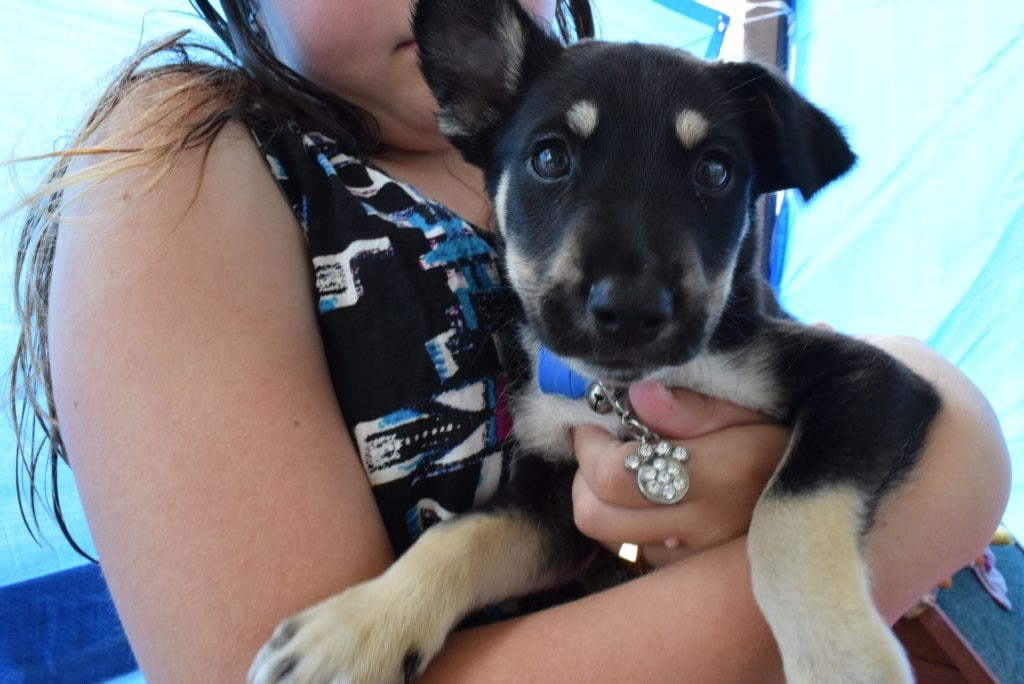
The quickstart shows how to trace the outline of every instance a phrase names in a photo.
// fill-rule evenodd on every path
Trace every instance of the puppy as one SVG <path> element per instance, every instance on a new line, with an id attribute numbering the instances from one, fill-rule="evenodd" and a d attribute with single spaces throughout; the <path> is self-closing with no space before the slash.
<path id="1" fill-rule="evenodd" d="M 940 402 L 934 388 L 883 351 L 841 335 L 800 325 L 782 311 L 760 271 L 762 234 L 750 217 L 758 195 L 794 187 L 808 198 L 849 169 L 856 159 L 835 124 L 776 75 L 752 63 L 708 63 L 664 47 L 585 41 L 566 48 L 533 21 L 514 0 L 420 0 L 413 23 L 425 79 L 439 102 L 439 128 L 468 161 L 482 168 L 492 197 L 508 280 L 522 303 L 522 322 L 502 347 L 518 381 L 512 388 L 517 460 L 511 482 L 488 507 L 432 527 L 381 576 L 347 590 L 283 623 L 257 657 L 250 681 L 393 682 L 423 669 L 461 618 L 475 609 L 550 585 L 581 567 L 592 547 L 573 527 L 569 490 L 575 466 L 566 427 L 600 419 L 581 402 L 540 393 L 534 380 L 538 350 L 543 343 L 583 375 L 621 387 L 646 377 L 720 397 L 773 416 L 793 429 L 790 446 L 755 510 L 748 537 L 754 593 L 781 650 L 786 676 L 791 682 L 910 682 L 906 656 L 873 605 L 860 545 L 882 498 L 911 473 Z"/>

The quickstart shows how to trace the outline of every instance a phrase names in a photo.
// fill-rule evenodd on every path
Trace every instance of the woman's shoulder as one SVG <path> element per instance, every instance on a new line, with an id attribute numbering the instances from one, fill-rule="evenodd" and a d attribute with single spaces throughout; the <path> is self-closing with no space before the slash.
<path id="1" fill-rule="evenodd" d="M 226 202 L 239 189 L 249 186 L 255 178 L 269 175 L 253 137 L 238 105 L 239 94 L 223 87 L 230 79 L 228 70 L 214 75 L 183 70 L 165 70 L 132 79 L 125 78 L 107 90 L 77 137 L 75 144 L 63 154 L 68 163 L 62 176 L 55 181 L 64 191 L 64 215 L 87 221 L 92 215 L 108 224 L 105 214 L 110 210 L 124 211 L 129 200 L 134 209 L 143 209 L 146 203 L 158 203 L 167 215 L 189 211 L 203 184 L 216 183 Z M 281 201 L 272 194 L 250 198 L 252 211 L 259 212 L 261 203 Z"/>
<path id="2" fill-rule="evenodd" d="M 283 261 L 285 254 L 302 255 L 302 233 L 274 185 L 248 126 L 238 116 L 229 116 L 230 104 L 180 74 L 169 74 L 135 86 L 112 106 L 72 160 L 63 178 L 55 277 L 71 262 L 90 265 L 90 286 L 104 287 L 109 279 L 121 284 L 133 280 L 135 289 L 160 291 L 166 284 L 124 277 L 126 273 L 174 260 L 185 271 L 210 271 L 210 265 L 220 260 L 221 266 L 211 270 L 226 281 L 247 262 Z M 310 269 L 304 258 L 290 261 L 293 277 L 306 283 Z M 258 251 L 258 245 L 275 245 L 272 249 Z"/>

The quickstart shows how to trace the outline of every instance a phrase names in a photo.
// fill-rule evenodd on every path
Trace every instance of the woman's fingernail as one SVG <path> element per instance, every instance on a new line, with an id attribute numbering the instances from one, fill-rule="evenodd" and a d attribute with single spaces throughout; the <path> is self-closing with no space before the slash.
<path id="1" fill-rule="evenodd" d="M 654 380 L 646 380 L 635 384 L 630 388 L 630 392 L 634 399 L 639 398 L 644 401 L 651 402 L 658 402 L 663 403 L 672 400 L 671 392 L 661 384 Z"/>

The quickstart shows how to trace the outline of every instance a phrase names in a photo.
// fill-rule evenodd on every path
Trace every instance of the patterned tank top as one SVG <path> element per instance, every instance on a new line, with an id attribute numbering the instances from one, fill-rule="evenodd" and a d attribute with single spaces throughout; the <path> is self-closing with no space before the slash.
<path id="1" fill-rule="evenodd" d="M 509 460 L 502 448 L 509 427 L 501 407 L 504 380 L 493 336 L 507 317 L 508 290 L 502 284 L 493 247 L 475 227 L 362 159 L 346 154 L 335 141 L 291 123 L 268 130 L 252 126 L 257 142 L 307 238 L 319 309 L 319 325 L 335 393 L 368 477 L 396 554 L 400 554 L 432 523 L 449 518 L 489 499 L 508 478 Z"/>

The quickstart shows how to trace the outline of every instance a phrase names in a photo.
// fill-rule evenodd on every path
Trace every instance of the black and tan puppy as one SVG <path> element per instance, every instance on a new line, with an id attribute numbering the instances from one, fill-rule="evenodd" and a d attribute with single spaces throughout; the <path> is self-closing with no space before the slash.
<path id="1" fill-rule="evenodd" d="M 761 230 L 751 221 L 751 204 L 759 194 L 795 187 L 807 198 L 849 169 L 855 158 L 836 126 L 781 79 L 757 64 L 708 63 L 667 48 L 587 41 L 566 48 L 533 22 L 515 0 L 420 0 L 414 23 L 425 78 L 440 104 L 440 129 L 468 161 L 483 168 L 503 244 L 505 269 L 525 313 L 515 338 L 503 341 L 511 363 L 534 369 L 539 346 L 545 344 L 585 376 L 620 385 L 652 377 L 757 409 L 793 427 L 789 449 L 755 510 L 748 538 L 754 591 L 781 649 L 787 677 L 792 682 L 903 682 L 911 678 L 905 655 L 873 606 L 860 546 L 881 498 L 907 477 L 919 455 L 940 399 L 930 386 L 884 352 L 850 338 L 796 323 L 781 310 L 760 271 Z M 537 590 L 578 567 L 590 547 L 573 527 L 568 486 L 574 466 L 566 426 L 598 419 L 582 402 L 540 394 L 528 371 L 513 391 L 517 465 L 511 483 L 488 508 L 433 527 L 382 576 L 351 588 L 284 623 L 258 656 L 250 680 L 388 682 L 426 666 L 462 616 L 489 603 Z"/>

